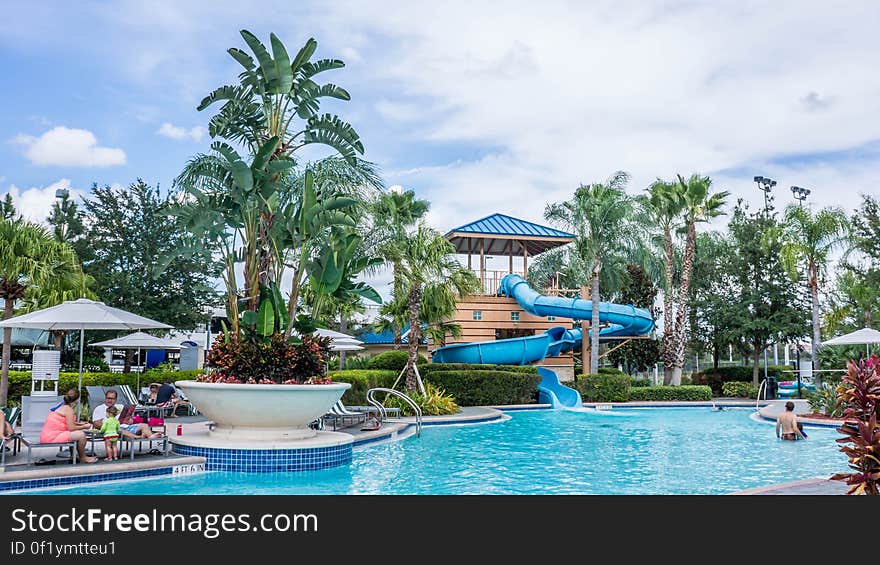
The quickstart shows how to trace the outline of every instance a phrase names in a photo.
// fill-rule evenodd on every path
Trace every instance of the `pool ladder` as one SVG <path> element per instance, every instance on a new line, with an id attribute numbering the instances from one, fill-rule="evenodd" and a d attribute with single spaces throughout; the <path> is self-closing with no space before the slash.
<path id="1" fill-rule="evenodd" d="M 420 406 L 408 396 L 401 392 L 391 389 L 378 387 L 369 389 L 366 396 L 368 403 L 376 408 L 379 412 L 382 422 L 387 418 L 387 413 L 383 404 L 376 399 L 374 393 L 379 392 L 383 392 L 400 398 L 406 402 L 414 411 L 416 420 L 416 434 L 419 438 L 422 424 L 422 412 Z"/>
<path id="2" fill-rule="evenodd" d="M 767 400 L 766 396 L 767 392 L 767 386 L 768 379 L 764 379 L 759 386 L 758 391 L 756 397 L 756 404 L 755 409 L 757 412 L 760 408 L 759 405 L 761 398 L 762 390 L 765 396 L 764 400 Z"/>

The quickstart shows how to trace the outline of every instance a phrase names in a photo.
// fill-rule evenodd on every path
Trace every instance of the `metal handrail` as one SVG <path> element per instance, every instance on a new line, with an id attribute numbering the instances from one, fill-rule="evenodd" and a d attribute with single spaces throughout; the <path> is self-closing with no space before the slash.
<path id="1" fill-rule="evenodd" d="M 758 411 L 759 409 L 759 405 L 761 397 L 761 391 L 764 390 L 765 399 L 766 401 L 767 387 L 767 383 L 769 379 L 763 379 L 759 387 L 756 398 L 756 406 L 755 410 Z"/>
<path id="2" fill-rule="evenodd" d="M 422 411 L 418 404 L 413 401 L 410 397 L 403 393 L 392 389 L 378 387 L 369 389 L 366 396 L 368 403 L 377 408 L 383 421 L 387 418 L 387 413 L 383 405 L 375 399 L 374 392 L 384 392 L 403 399 L 414 411 L 416 419 L 416 435 L 420 436 L 422 421 Z"/>

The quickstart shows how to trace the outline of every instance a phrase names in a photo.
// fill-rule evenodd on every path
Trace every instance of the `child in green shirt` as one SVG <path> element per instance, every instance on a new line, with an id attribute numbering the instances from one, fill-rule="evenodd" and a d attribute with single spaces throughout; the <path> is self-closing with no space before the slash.
<path id="1" fill-rule="evenodd" d="M 120 422 L 116 417 L 120 410 L 115 406 L 111 406 L 106 409 L 107 416 L 103 421 L 100 431 L 103 436 L 107 456 L 105 460 L 119 460 L 119 450 L 118 445 Z"/>

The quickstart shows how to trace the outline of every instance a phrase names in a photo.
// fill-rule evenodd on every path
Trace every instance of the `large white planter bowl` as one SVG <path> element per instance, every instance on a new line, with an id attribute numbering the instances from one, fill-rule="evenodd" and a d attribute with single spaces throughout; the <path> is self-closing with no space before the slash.
<path id="1" fill-rule="evenodd" d="M 231 440 L 284 441 L 310 438 L 316 436 L 316 431 L 308 427 L 311 422 L 328 412 L 351 385 L 347 383 L 288 385 L 270 384 L 236 384 L 200 382 L 188 380 L 175 382 L 197 409 L 217 425 L 210 434 L 216 438 L 227 438 Z"/>

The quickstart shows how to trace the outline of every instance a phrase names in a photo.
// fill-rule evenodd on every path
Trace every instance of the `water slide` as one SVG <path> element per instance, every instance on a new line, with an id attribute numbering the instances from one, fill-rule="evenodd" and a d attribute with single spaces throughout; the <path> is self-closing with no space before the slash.
<path id="1" fill-rule="evenodd" d="M 582 339 L 581 330 L 556 326 L 541 334 L 530 336 L 482 342 L 455 344 L 439 348 L 433 352 L 432 361 L 439 363 L 457 363 L 523 365 L 535 362 L 573 350 L 579 351 Z M 514 298 L 523 310 L 535 316 L 552 316 L 572 318 L 577 321 L 591 319 L 593 304 L 590 300 L 541 295 L 529 286 L 520 275 L 510 274 L 502 279 L 498 293 Z M 647 310 L 628 305 L 599 302 L 599 317 L 600 323 L 609 325 L 599 331 L 600 340 L 604 337 L 642 336 L 650 333 L 654 326 L 653 318 Z M 554 407 L 579 407 L 582 402 L 577 391 L 560 384 L 555 373 L 547 368 L 538 368 L 543 381 L 538 386 L 541 403 L 550 403 Z"/>

